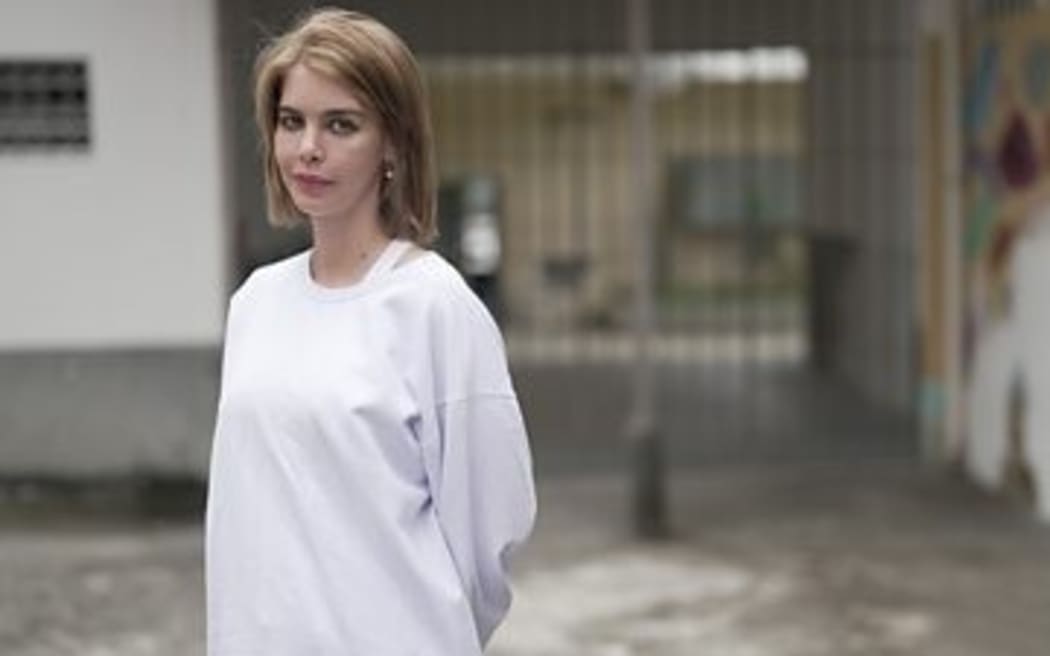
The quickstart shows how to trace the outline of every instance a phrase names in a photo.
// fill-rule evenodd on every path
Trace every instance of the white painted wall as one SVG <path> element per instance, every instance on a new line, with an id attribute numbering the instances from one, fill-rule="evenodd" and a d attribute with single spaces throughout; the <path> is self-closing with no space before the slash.
<path id="1" fill-rule="evenodd" d="M 0 247 L 0 350 L 152 347 L 218 345 L 226 291 L 226 255 L 220 139 L 217 24 L 213 0 L 7 0 L 0 5 L 0 57 L 84 57 L 88 61 L 91 150 L 81 153 L 0 154 L 0 220 L 5 228 Z"/>
<path id="2" fill-rule="evenodd" d="M 1037 510 L 1042 519 L 1050 522 L 1050 294 L 1046 285 L 1050 278 L 1050 207 L 1044 207 L 1041 213 L 1035 217 L 1028 232 L 1019 243 L 1012 262 L 1012 275 L 1014 279 L 1015 309 L 1013 320 L 1015 324 L 1017 356 L 1026 397 L 1025 412 L 1022 422 L 1023 452 L 1034 478 Z"/>
<path id="3" fill-rule="evenodd" d="M 966 467 L 977 482 L 989 489 L 998 489 L 1003 483 L 1009 448 L 1009 420 L 1011 387 L 1019 375 L 1015 325 L 1009 322 L 1001 322 L 990 329 L 975 349 L 966 407 L 969 439 L 964 448 Z"/>
<path id="4" fill-rule="evenodd" d="M 1050 206 L 1031 219 L 1031 228 L 1020 240 L 1010 265 L 1014 310 L 1010 319 L 991 327 L 977 344 L 969 390 L 966 466 L 978 482 L 991 489 L 998 489 L 1003 483 L 1009 444 L 1009 409 L 1012 383 L 1021 382 L 1024 396 L 1023 414 L 1020 419 L 1024 459 L 1033 477 L 1037 513 L 1043 520 L 1050 521 L 1050 339 L 1050 295 L 1047 290 L 1047 282 L 1050 278 Z"/>

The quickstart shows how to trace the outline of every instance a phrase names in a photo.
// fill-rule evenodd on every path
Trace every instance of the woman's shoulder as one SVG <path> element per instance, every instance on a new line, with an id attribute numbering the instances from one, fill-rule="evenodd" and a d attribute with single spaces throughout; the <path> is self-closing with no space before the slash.
<path id="1" fill-rule="evenodd" d="M 254 268 L 236 289 L 233 294 L 232 301 L 239 301 L 259 295 L 271 293 L 278 288 L 282 287 L 294 282 L 310 253 L 304 250 L 278 260 L 262 264 Z"/>
<path id="2" fill-rule="evenodd" d="M 433 373 L 440 381 L 434 391 L 434 398 L 442 402 L 454 399 L 463 399 L 476 395 L 512 395 L 507 368 L 505 347 L 500 329 L 484 304 L 471 288 L 458 270 L 440 255 L 435 253 L 427 255 L 413 275 L 416 279 L 417 307 L 425 307 L 424 318 L 416 328 L 426 333 L 426 338 L 414 343 L 425 345 L 431 355 L 428 359 Z"/>
<path id="3" fill-rule="evenodd" d="M 472 315 L 482 315 L 487 314 L 483 304 L 466 282 L 459 270 L 437 251 L 427 250 L 418 255 L 418 260 L 412 268 L 411 272 L 407 271 L 413 290 L 424 297 L 428 305 L 439 314 L 451 314 L 466 313 Z"/>
<path id="4" fill-rule="evenodd" d="M 498 325 L 484 304 L 468 284 L 458 269 L 438 253 L 427 251 L 412 277 L 416 301 L 425 309 L 425 328 L 438 343 L 449 344 L 457 343 L 469 350 L 487 351 L 496 347 L 502 348 L 502 338 Z"/>

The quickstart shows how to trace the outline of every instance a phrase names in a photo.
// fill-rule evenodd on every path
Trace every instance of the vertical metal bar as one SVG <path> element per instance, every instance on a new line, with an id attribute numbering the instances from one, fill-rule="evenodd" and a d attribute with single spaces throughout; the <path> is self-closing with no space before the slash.
<path id="1" fill-rule="evenodd" d="M 942 462 L 954 461 L 961 457 L 963 438 L 964 373 L 962 363 L 963 276 L 962 271 L 962 169 L 961 140 L 962 126 L 957 108 L 961 106 L 961 85 L 962 43 L 966 36 L 963 10 L 957 4 L 946 3 L 947 24 L 942 74 L 944 149 L 942 155 L 946 164 L 943 180 L 934 181 L 943 192 L 945 231 L 944 275 L 946 296 L 944 307 L 946 332 L 944 336 L 945 366 L 945 425 L 943 443 L 936 454 Z"/>
<path id="2" fill-rule="evenodd" d="M 650 48 L 650 29 L 649 0 L 627 0 L 627 36 L 632 64 L 631 125 L 631 158 L 634 176 L 633 195 L 633 210 L 636 240 L 636 260 L 635 332 L 636 358 L 633 412 L 628 427 L 628 436 L 632 449 L 634 473 L 633 502 L 634 529 L 639 537 L 651 539 L 663 538 L 669 535 L 666 494 L 666 476 L 662 442 L 655 420 L 655 379 L 651 354 L 654 318 L 652 243 L 653 235 L 652 167 L 653 147 L 651 130 L 652 110 L 651 79 L 647 71 L 647 59 Z"/>

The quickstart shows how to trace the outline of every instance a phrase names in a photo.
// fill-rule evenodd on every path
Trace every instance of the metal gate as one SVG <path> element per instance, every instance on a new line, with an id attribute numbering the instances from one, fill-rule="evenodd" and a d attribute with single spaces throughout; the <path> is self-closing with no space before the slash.
<path id="1" fill-rule="evenodd" d="M 433 107 L 441 184 L 442 250 L 458 264 L 503 325 L 519 392 L 527 412 L 541 473 L 616 466 L 628 457 L 624 439 L 632 416 L 647 415 L 671 465 L 902 455 L 912 451 L 913 346 L 912 261 L 915 202 L 915 3 L 907 0 L 580 0 L 410 2 L 352 2 L 391 24 L 409 40 L 424 65 Z M 229 11 L 277 24 L 295 10 L 275 0 Z"/>

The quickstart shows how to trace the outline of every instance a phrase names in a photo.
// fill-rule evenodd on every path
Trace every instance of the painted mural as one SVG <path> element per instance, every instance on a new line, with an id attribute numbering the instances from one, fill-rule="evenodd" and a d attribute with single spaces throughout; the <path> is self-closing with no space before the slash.
<path id="1" fill-rule="evenodd" d="M 965 281 L 964 362 L 970 396 L 966 462 L 978 479 L 994 487 L 1022 486 L 1035 501 L 1042 516 L 1050 518 L 1050 346 L 1050 314 L 1042 308 L 1050 306 L 1050 181 L 1050 13 L 1039 13 L 1004 21 L 975 30 L 964 51 L 965 70 L 962 115 L 964 133 L 964 209 L 963 244 Z"/>

